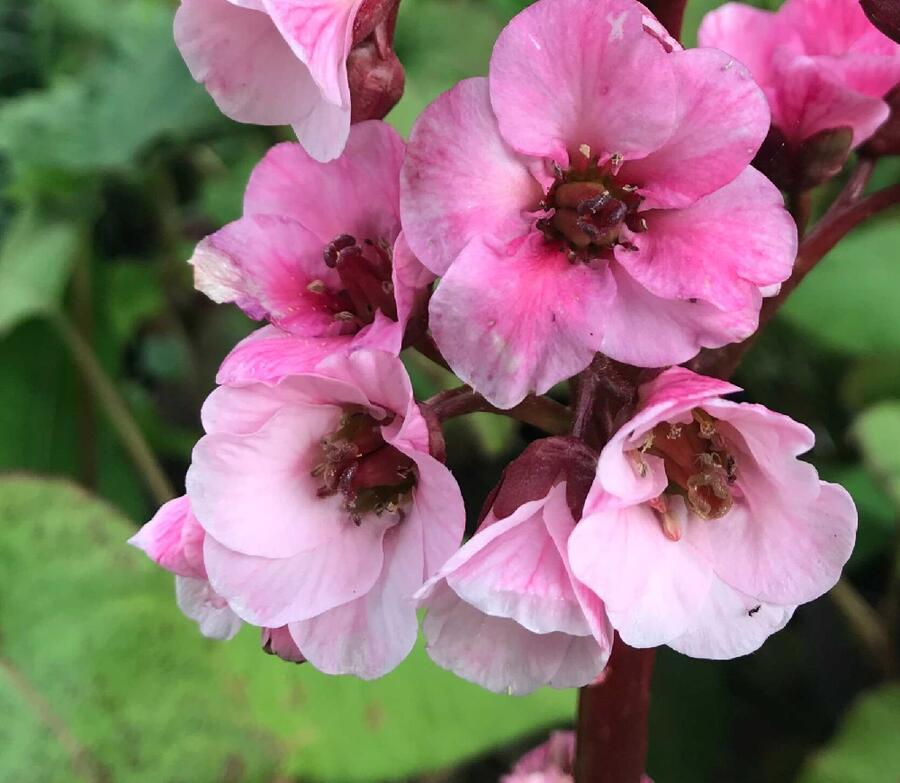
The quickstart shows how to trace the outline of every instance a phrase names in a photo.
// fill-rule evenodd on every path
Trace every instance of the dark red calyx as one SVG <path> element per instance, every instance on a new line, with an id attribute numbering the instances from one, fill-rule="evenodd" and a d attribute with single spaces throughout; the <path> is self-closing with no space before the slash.
<path id="1" fill-rule="evenodd" d="M 356 524 L 360 524 L 364 514 L 372 512 L 379 516 L 386 512 L 402 512 L 402 506 L 416 482 L 415 463 L 396 448 L 386 443 L 382 434 L 382 427 L 390 423 L 394 417 L 376 420 L 364 410 L 349 407 L 341 417 L 338 429 L 321 440 L 321 459 L 311 473 L 322 482 L 318 490 L 319 497 L 329 497 L 339 493 L 344 496 L 345 506 Z"/>
<path id="2" fill-rule="evenodd" d="M 890 114 L 888 118 L 875 133 L 863 146 L 860 150 L 860 154 L 872 157 L 878 157 L 890 155 L 900 155 L 900 84 L 891 90 L 884 98 L 890 109 Z M 898 4 L 898 13 L 900 13 L 900 4 Z"/>
<path id="3" fill-rule="evenodd" d="M 895 0 L 861 0 L 861 6 L 866 15 L 872 23 L 876 27 L 885 35 L 894 41 L 900 43 L 900 4 Z"/>
<path id="4" fill-rule="evenodd" d="M 522 504 L 546 497 L 554 485 L 565 480 L 567 501 L 574 518 L 578 520 L 581 515 L 584 502 L 596 472 L 597 454 L 579 439 L 567 436 L 556 436 L 531 442 L 522 453 L 505 468 L 499 485 L 489 498 L 490 508 L 485 508 L 484 516 L 492 508 L 496 518 L 503 518 L 513 514 Z"/>
<path id="5" fill-rule="evenodd" d="M 351 122 L 355 123 L 371 119 L 381 119 L 393 108 L 402 96 L 405 84 L 404 70 L 392 47 L 400 0 L 365 0 L 355 16 L 353 32 L 353 46 L 347 59 L 348 82 L 351 101 Z"/>
<path id="6" fill-rule="evenodd" d="M 352 236 L 344 234 L 339 236 L 326 246 L 323 253 L 325 264 L 338 272 L 343 289 L 338 298 L 341 309 L 335 313 L 335 319 L 356 323 L 357 329 L 373 322 L 377 309 L 393 320 L 397 320 L 397 311 L 392 280 L 392 249 L 386 242 L 365 240 L 361 244 Z"/>
<path id="7" fill-rule="evenodd" d="M 826 129 L 814 134 L 799 143 L 790 142 L 777 127 L 771 126 L 766 138 L 752 161 L 752 165 L 763 173 L 781 190 L 797 192 L 811 189 L 832 179 L 841 171 L 849 155 L 852 141 L 852 129 L 848 127 Z"/>
<path id="8" fill-rule="evenodd" d="M 692 411 L 692 421 L 687 423 L 661 423 L 649 432 L 639 450 L 640 454 L 650 454 L 663 459 L 669 483 L 667 492 L 683 496 L 693 512 L 704 519 L 716 519 L 726 515 L 733 505 L 732 486 L 737 478 L 736 462 L 720 432 L 717 420 L 698 407 Z"/>
<path id="9" fill-rule="evenodd" d="M 589 149 L 583 147 L 573 158 L 574 164 L 566 170 L 557 169 L 556 178 L 539 207 L 551 214 L 538 220 L 537 227 L 549 241 L 562 243 L 571 261 L 588 261 L 601 256 L 618 244 L 633 250 L 634 245 L 620 238 L 623 226 L 634 232 L 646 231 L 646 221 L 638 215 L 638 209 L 643 199 L 634 186 L 621 182 L 617 175 L 622 162 L 620 157 L 614 156 L 601 165 L 597 157 L 590 155 Z"/>

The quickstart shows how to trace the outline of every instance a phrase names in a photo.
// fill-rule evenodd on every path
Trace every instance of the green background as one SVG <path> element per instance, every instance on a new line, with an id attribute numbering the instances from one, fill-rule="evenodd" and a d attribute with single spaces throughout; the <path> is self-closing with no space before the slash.
<path id="1" fill-rule="evenodd" d="M 249 628 L 229 645 L 204 640 L 174 606 L 172 580 L 123 542 L 155 506 L 64 340 L 70 326 L 81 334 L 132 410 L 147 441 L 179 490 L 199 424 L 199 410 L 222 356 L 253 327 L 236 309 L 215 306 L 193 290 L 186 259 L 200 237 L 239 214 L 242 189 L 251 167 L 286 131 L 235 125 L 219 115 L 203 89 L 192 83 L 170 37 L 174 4 L 154 0 L 0 0 L 0 663 L 0 782 L 111 781 L 279 781 L 495 781 L 516 757 L 556 727 L 571 725 L 575 693 L 546 691 L 521 699 L 493 696 L 438 669 L 418 650 L 397 671 L 375 684 L 330 677 L 263 656 Z M 846 483 L 860 508 L 860 538 L 842 590 L 798 611 L 791 625 L 750 658 L 728 662 L 695 661 L 661 650 L 654 687 L 649 771 L 658 783 L 897 783 L 900 773 L 900 687 L 895 683 L 900 579 L 897 520 L 900 490 L 900 227 L 896 211 L 860 227 L 820 265 L 758 342 L 738 376 L 749 397 L 809 423 L 819 440 L 811 458 L 825 477 Z M 495 35 L 525 0 L 403 0 L 395 47 L 409 75 L 405 97 L 389 118 L 404 134 L 426 103 L 461 77 L 484 73 Z M 537 433 L 507 420 L 479 414 L 449 428 L 449 461 L 463 487 L 470 511 L 476 511 L 503 465 Z M 408 362 L 420 395 L 430 395 L 452 382 L 425 361 Z M 699 19 L 716 3 L 691 0 L 684 39 L 693 44 Z M 900 161 L 881 161 L 874 185 L 898 180 Z M 828 203 L 839 182 L 816 192 L 817 208 Z"/>

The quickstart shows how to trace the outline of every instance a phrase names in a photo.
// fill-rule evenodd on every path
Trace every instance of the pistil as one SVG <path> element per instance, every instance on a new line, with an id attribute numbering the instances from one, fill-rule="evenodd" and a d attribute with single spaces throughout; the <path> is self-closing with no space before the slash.
<path id="1" fill-rule="evenodd" d="M 355 324 L 357 330 L 374 321 L 376 311 L 380 311 L 393 320 L 397 320 L 397 312 L 392 281 L 392 248 L 383 241 L 364 240 L 361 244 L 354 236 L 344 234 L 335 238 L 323 251 L 324 260 L 327 266 L 336 270 L 344 289 L 336 296 L 340 303 L 334 314 L 336 320 Z M 322 291 L 321 281 L 313 281 L 307 289 L 314 293 Z"/>

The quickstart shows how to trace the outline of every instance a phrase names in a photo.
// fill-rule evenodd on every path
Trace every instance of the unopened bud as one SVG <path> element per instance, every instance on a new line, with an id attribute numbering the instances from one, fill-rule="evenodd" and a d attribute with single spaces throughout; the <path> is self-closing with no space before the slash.
<path id="1" fill-rule="evenodd" d="M 375 40 L 368 40 L 355 46 L 351 51 L 347 62 L 349 86 L 351 97 L 351 122 L 356 123 L 371 119 L 381 119 L 395 106 L 402 96 L 405 83 L 405 76 L 403 67 L 393 50 L 389 48 L 381 52 Z"/>

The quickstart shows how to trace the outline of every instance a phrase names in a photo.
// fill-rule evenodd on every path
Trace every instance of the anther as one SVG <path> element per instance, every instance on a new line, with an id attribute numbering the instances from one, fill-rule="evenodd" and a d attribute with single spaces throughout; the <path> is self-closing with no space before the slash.
<path id="1" fill-rule="evenodd" d="M 315 294 L 322 294 L 326 291 L 326 287 L 323 281 L 319 279 L 317 279 L 310 282 L 307 286 L 307 290 Z"/>

